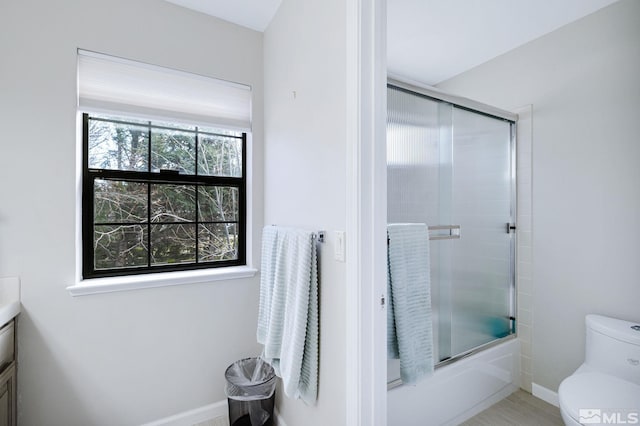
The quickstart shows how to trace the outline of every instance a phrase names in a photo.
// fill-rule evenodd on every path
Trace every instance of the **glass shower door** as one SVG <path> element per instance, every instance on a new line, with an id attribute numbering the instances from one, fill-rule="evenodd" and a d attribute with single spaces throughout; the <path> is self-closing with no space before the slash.
<path id="1" fill-rule="evenodd" d="M 450 243 L 451 276 L 450 281 L 450 317 L 451 355 L 455 356 L 497 339 L 508 335 L 512 332 L 513 298 L 513 234 L 509 228 L 513 220 L 513 197 L 512 145 L 513 123 L 456 107 L 452 108 L 452 125 L 451 222 L 461 226 L 461 239 Z"/>
<path id="2" fill-rule="evenodd" d="M 515 218 L 514 122 L 455 106 L 448 102 L 391 86 L 387 93 L 388 120 L 387 125 L 387 211 L 389 223 L 424 223 L 430 226 L 430 268 L 434 356 L 436 364 L 456 357 L 514 332 L 512 318 L 514 309 L 515 234 L 509 229 Z M 388 367 L 390 381 L 398 378 L 398 360 L 390 360 Z"/>

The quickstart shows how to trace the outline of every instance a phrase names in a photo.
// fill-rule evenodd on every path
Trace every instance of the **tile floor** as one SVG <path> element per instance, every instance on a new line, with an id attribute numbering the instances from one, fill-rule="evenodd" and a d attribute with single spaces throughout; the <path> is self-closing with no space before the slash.
<path id="1" fill-rule="evenodd" d="M 508 397 L 500 401 L 462 424 L 462 426 L 564 426 L 560 413 L 558 408 L 541 400 L 522 390 L 519 390 Z"/>

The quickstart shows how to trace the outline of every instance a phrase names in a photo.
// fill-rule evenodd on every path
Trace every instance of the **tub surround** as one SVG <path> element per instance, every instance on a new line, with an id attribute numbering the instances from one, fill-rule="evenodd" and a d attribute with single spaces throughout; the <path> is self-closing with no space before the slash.
<path id="1" fill-rule="evenodd" d="M 517 296 L 516 307 L 516 328 L 521 350 L 520 357 L 520 387 L 532 394 L 532 346 L 533 312 L 532 300 L 533 292 L 533 265 L 532 242 L 533 223 L 532 210 L 532 121 L 532 105 L 527 105 L 513 110 L 518 114 L 517 133 L 516 161 L 517 173 L 517 242 L 516 285 Z"/>
<path id="2" fill-rule="evenodd" d="M 401 386 L 388 391 L 388 424 L 400 424 L 406 426 L 424 426 L 425 419 L 429 419 L 429 424 L 448 425 L 455 425 L 463 422 L 516 391 L 520 386 L 520 343 L 518 339 L 512 339 L 444 367 L 438 368 L 432 376 L 421 381 L 415 386 Z"/>

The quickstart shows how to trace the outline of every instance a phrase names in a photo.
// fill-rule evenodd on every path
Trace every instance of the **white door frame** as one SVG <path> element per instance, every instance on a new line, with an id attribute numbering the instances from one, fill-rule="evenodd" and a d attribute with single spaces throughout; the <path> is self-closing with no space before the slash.
<path id="1" fill-rule="evenodd" d="M 346 341 L 346 426 L 386 426 L 387 407 L 386 342 L 386 307 L 383 302 L 386 298 L 386 78 L 386 0 L 348 0 L 346 17 L 347 41 L 347 238 Z"/>

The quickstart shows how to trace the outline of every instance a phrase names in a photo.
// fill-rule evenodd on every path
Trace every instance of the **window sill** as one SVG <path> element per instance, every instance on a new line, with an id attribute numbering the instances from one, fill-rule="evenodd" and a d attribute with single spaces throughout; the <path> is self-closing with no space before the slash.
<path id="1" fill-rule="evenodd" d="M 82 280 L 76 284 L 66 288 L 72 297 L 103 293 L 116 292 L 158 287 L 226 280 L 249 278 L 256 275 L 257 270 L 247 266 L 236 266 L 213 269 L 171 272 L 124 276 L 120 277 L 98 278 L 86 280 Z"/>

